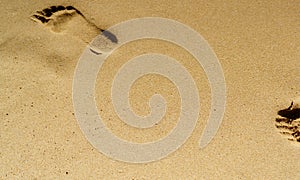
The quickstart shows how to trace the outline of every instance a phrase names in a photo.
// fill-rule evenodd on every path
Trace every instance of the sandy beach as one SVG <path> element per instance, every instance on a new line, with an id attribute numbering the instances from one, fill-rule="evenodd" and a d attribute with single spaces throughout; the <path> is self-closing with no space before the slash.
<path id="1" fill-rule="evenodd" d="M 8 1 L 0 0 L 0 61 L 0 179 L 226 179 L 300 179 L 300 142 L 292 135 L 300 126 L 298 122 L 289 123 L 281 122 L 288 127 L 295 126 L 292 133 L 283 135 L 282 128 L 275 128 L 278 111 L 289 107 L 294 97 L 300 97 L 300 1 L 196 1 L 110 1 L 106 0 L 80 1 L 24 1 L 16 0 Z M 203 36 L 215 53 L 223 69 L 226 85 L 226 110 L 220 127 L 212 141 L 203 149 L 199 149 L 199 142 L 210 113 L 211 93 L 208 79 L 205 72 L 192 55 L 182 48 L 173 44 L 159 40 L 147 39 L 131 42 L 121 47 L 106 60 L 97 78 L 95 96 L 98 111 L 108 129 L 117 136 L 127 141 L 141 143 L 154 141 L 167 135 L 176 125 L 180 110 L 180 96 L 174 84 L 165 77 L 151 74 L 144 76 L 134 83 L 130 90 L 129 100 L 135 113 L 142 116 L 150 113 L 148 99 L 155 93 L 161 94 L 167 102 L 166 114 L 161 121 L 152 128 L 142 129 L 131 127 L 120 120 L 114 109 L 111 98 L 111 86 L 115 75 L 124 63 L 137 56 L 147 53 L 159 53 L 173 57 L 187 69 L 193 78 L 198 89 L 200 101 L 200 115 L 192 134 L 180 148 L 161 160 L 148 163 L 127 163 L 113 159 L 100 152 L 89 143 L 76 120 L 72 98 L 72 83 L 77 64 L 88 43 L 98 33 L 97 28 L 106 29 L 121 22 L 141 17 L 160 17 L 175 20 L 190 27 Z M 30 17 L 46 8 L 60 5 L 64 7 L 71 6 L 79 10 L 84 18 L 73 9 L 68 11 L 78 15 L 63 16 L 59 16 L 60 25 L 54 24 L 53 15 L 50 24 L 34 21 Z"/>

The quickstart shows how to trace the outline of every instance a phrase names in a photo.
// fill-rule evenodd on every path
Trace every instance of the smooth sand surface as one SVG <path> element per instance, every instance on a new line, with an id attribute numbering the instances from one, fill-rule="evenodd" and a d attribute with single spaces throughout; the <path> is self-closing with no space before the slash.
<path id="1" fill-rule="evenodd" d="M 33 179 L 62 179 L 66 178 L 89 179 L 212 179 L 281 179 L 285 178 L 296 179 L 300 177 L 300 148 L 280 134 L 274 125 L 278 110 L 288 107 L 292 98 L 300 95 L 299 87 L 300 81 L 300 1 L 202 1 L 114 1 L 105 0 L 81 1 L 8 1 L 0 0 L 0 7 L 0 69 L 0 147 L 0 179 L 12 178 Z M 30 20 L 30 16 L 36 12 L 53 5 L 72 5 L 81 11 L 91 22 L 104 29 L 120 22 L 134 18 L 153 16 L 173 19 L 189 26 L 201 34 L 208 42 L 215 52 L 221 63 L 225 76 L 227 88 L 227 101 L 225 115 L 221 126 L 215 137 L 207 147 L 199 149 L 198 142 L 208 118 L 210 105 L 210 91 L 204 71 L 188 53 L 179 47 L 163 42 L 152 40 L 146 40 L 130 43 L 114 53 L 104 65 L 102 73 L 98 75 L 96 99 L 99 111 L 112 132 L 124 139 L 137 142 L 148 142 L 164 136 L 173 128 L 179 113 L 180 97 L 173 84 L 165 78 L 152 75 L 145 76 L 135 83 L 130 93 L 130 100 L 136 113 L 141 115 L 149 113 L 146 98 L 156 93 L 161 93 L 168 102 L 168 110 L 164 120 L 154 129 L 139 130 L 122 124 L 115 113 L 110 98 L 110 86 L 114 75 L 122 64 L 137 55 L 149 52 L 164 53 L 177 59 L 189 70 L 198 85 L 201 102 L 201 114 L 192 135 L 180 149 L 160 161 L 144 164 L 133 164 L 117 161 L 107 157 L 93 148 L 83 135 L 75 118 L 72 100 L 72 79 L 77 62 L 86 45 L 80 34 L 74 34 L 65 31 L 59 34 L 51 31 L 43 25 Z M 71 25 L 80 28 L 84 26 L 83 22 L 72 21 Z"/>

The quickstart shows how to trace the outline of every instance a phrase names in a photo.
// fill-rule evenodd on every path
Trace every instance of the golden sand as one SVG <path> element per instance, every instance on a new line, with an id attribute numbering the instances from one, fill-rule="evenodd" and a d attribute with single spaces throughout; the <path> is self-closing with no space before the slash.
<path id="1" fill-rule="evenodd" d="M 11 0 L 6 2 L 0 1 L 1 17 L 0 34 L 0 55 L 1 59 L 0 88 L 0 113 L 1 118 L 0 133 L 0 179 L 10 178 L 33 179 L 62 179 L 66 178 L 85 179 L 201 179 L 286 179 L 296 179 L 300 177 L 300 150 L 297 142 L 292 143 L 282 136 L 275 127 L 277 111 L 288 107 L 293 97 L 299 96 L 300 72 L 299 60 L 300 56 L 300 1 L 294 1 L 206 1 L 114 1 L 21 1 Z M 130 43 L 120 49 L 104 64 L 102 73 L 98 75 L 96 99 L 98 108 L 108 128 L 121 138 L 136 142 L 148 142 L 164 136 L 174 127 L 179 111 L 179 95 L 172 83 L 164 78 L 150 75 L 142 78 L 133 86 L 130 95 L 130 101 L 136 113 L 142 115 L 149 113 L 149 108 L 144 100 L 157 92 L 163 95 L 168 103 L 168 112 L 159 125 L 152 129 L 140 130 L 124 125 L 115 114 L 110 98 L 110 86 L 114 75 L 122 64 L 137 55 L 149 52 L 163 53 L 178 59 L 189 71 L 195 80 L 198 87 L 201 101 L 200 117 L 192 135 L 182 147 L 162 160 L 145 164 L 132 164 L 114 160 L 97 151 L 85 138 L 76 121 L 72 101 L 72 83 L 74 71 L 79 58 L 86 46 L 86 42 L 93 36 L 94 31 L 83 19 L 69 20 L 68 27 L 62 26 L 55 30 L 29 19 L 35 12 L 54 5 L 73 5 L 91 22 L 103 30 L 119 22 L 142 17 L 163 17 L 178 21 L 189 26 L 198 32 L 207 40 L 219 59 L 225 75 L 227 90 L 227 100 L 225 116 L 218 132 L 209 145 L 203 149 L 199 149 L 198 142 L 208 118 L 210 107 L 210 91 L 207 78 L 204 71 L 187 52 L 180 48 L 168 43 L 151 40 Z M 87 34 L 81 34 L 87 29 Z"/>

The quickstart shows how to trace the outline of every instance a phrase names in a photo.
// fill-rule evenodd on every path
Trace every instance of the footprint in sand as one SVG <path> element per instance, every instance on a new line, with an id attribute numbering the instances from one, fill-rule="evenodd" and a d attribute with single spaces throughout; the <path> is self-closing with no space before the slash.
<path id="1" fill-rule="evenodd" d="M 72 6 L 64 6 L 60 5 L 58 6 L 52 6 L 41 11 L 37 11 L 34 15 L 31 16 L 31 19 L 43 25 L 51 31 L 51 32 L 59 34 L 68 34 L 72 36 L 80 39 L 86 43 L 89 43 L 91 51 L 97 54 L 101 54 L 109 51 L 116 45 L 118 41 L 116 37 L 113 33 L 104 30 L 98 27 L 93 23 L 88 20 L 79 10 Z"/>
<path id="2" fill-rule="evenodd" d="M 278 115 L 281 117 L 276 118 L 276 122 L 275 125 L 279 130 L 281 134 L 287 136 L 288 140 L 293 141 L 300 142 L 300 97 L 298 97 L 294 99 L 289 107 L 285 109 L 278 111 Z"/>

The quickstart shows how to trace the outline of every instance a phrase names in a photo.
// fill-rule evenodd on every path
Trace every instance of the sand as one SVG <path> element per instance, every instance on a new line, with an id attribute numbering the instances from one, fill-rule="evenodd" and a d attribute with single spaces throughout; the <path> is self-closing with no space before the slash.
<path id="1" fill-rule="evenodd" d="M 253 1 L 249 2 L 227 1 L 177 1 L 96 1 L 21 1 L 13 0 L 8 2 L 0 1 L 1 24 L 0 29 L 0 73 L 0 114 L 1 118 L 0 133 L 0 179 L 7 179 L 53 179 L 75 178 L 80 179 L 196 179 L 280 179 L 284 178 L 295 179 L 300 177 L 300 150 L 297 142 L 293 142 L 282 136 L 275 126 L 277 111 L 289 107 L 292 98 L 299 96 L 300 72 L 299 60 L 300 56 L 300 1 Z M 146 98 L 157 92 L 163 95 L 168 103 L 167 114 L 158 126 L 152 129 L 141 130 L 124 125 L 115 113 L 110 98 L 110 85 L 118 68 L 132 57 L 149 52 L 163 53 L 174 57 L 186 67 L 196 81 L 201 101 L 200 117 L 190 138 L 177 151 L 158 161 L 144 164 L 126 163 L 112 159 L 99 152 L 87 141 L 76 120 L 72 100 L 72 84 L 75 68 L 79 58 L 86 46 L 85 38 L 90 39 L 92 31 L 85 37 L 75 29 L 75 34 L 68 31 L 54 32 L 43 24 L 34 22 L 30 18 L 34 13 L 53 5 L 72 5 L 81 11 L 87 19 L 99 27 L 105 29 L 120 22 L 134 18 L 147 17 L 161 17 L 173 19 L 189 26 L 201 34 L 208 42 L 218 57 L 223 69 L 226 81 L 227 95 L 226 111 L 220 128 L 213 140 L 203 149 L 199 149 L 198 142 L 208 118 L 210 107 L 210 91 L 207 78 L 204 71 L 186 51 L 169 43 L 150 40 L 129 43 L 111 56 L 108 62 L 104 64 L 102 73 L 98 75 L 96 87 L 97 106 L 108 128 L 121 138 L 136 142 L 148 142 L 164 136 L 175 126 L 179 111 L 180 97 L 173 84 L 165 78 L 149 75 L 144 77 L 133 86 L 129 96 L 135 113 L 143 115 L 149 113 Z M 84 22 L 70 20 L 72 27 L 84 28 Z"/>

